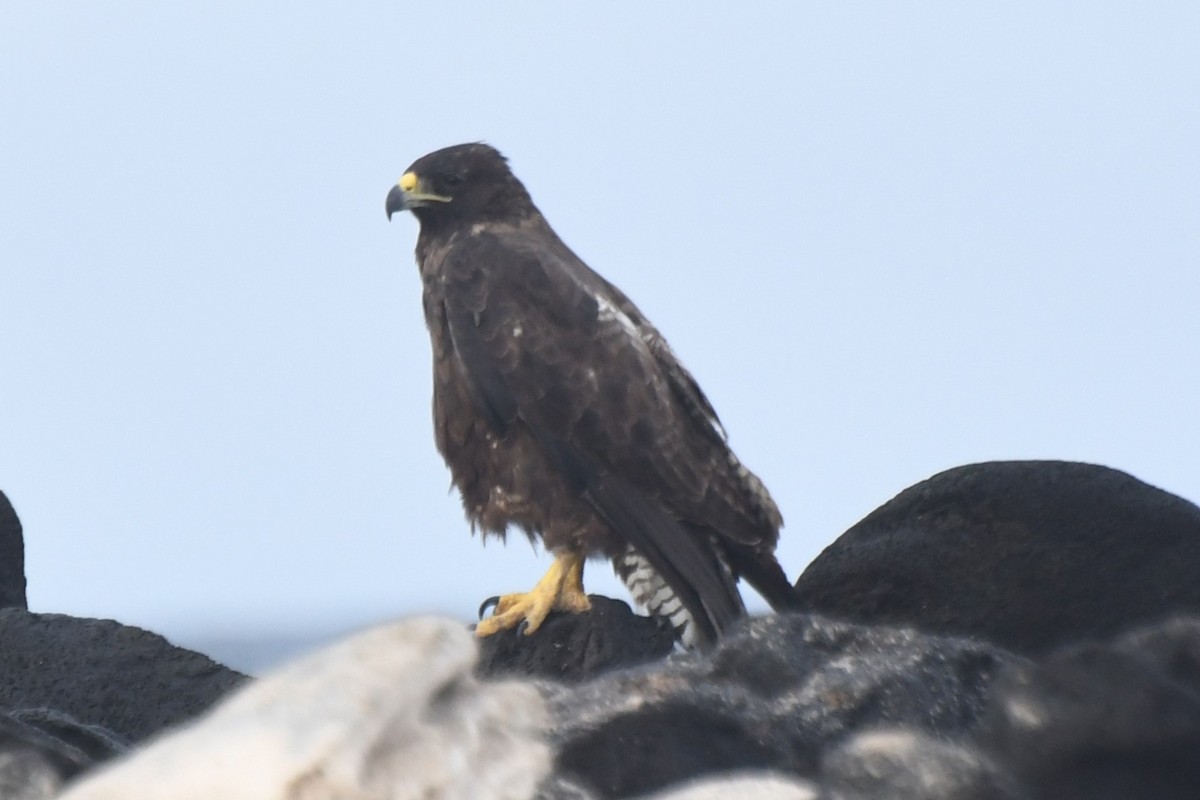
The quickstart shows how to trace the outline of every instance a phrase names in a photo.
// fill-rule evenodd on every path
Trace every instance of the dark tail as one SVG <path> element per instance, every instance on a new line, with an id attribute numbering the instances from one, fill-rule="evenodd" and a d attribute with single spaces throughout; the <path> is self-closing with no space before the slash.
<path id="1" fill-rule="evenodd" d="M 713 645 L 723 630 L 746 612 L 732 576 L 720 561 L 710 538 L 673 518 L 656 502 L 622 479 L 607 476 L 585 494 L 597 512 L 612 529 L 619 532 L 637 552 L 646 558 L 654 569 L 671 588 L 687 610 L 695 627 L 696 643 L 703 648 Z"/>
<path id="2" fill-rule="evenodd" d="M 621 477 L 603 470 L 594 462 L 535 422 L 527 419 L 526 424 L 566 477 L 575 484 L 601 519 L 647 559 L 652 566 L 674 591 L 689 613 L 695 627 L 697 644 L 701 647 L 710 647 L 726 627 L 746 613 L 734 579 L 721 562 L 710 537 L 694 531 L 673 517 L 655 500 Z"/>
<path id="3" fill-rule="evenodd" d="M 748 581 L 771 606 L 775 610 L 781 612 L 800 609 L 799 597 L 780 564 L 771 553 L 763 553 L 742 545 L 733 545 L 729 550 L 731 566 L 735 572 Z"/>

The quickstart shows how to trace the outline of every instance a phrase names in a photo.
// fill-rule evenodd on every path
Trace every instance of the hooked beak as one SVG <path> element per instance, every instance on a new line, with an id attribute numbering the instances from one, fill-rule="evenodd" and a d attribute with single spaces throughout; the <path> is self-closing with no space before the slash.
<path id="1" fill-rule="evenodd" d="M 436 202 L 447 203 L 451 201 L 451 197 L 435 194 L 425 190 L 423 183 L 415 173 L 410 171 L 405 173 L 389 192 L 386 199 L 385 208 L 389 221 L 394 213 L 398 211 L 410 210 Z"/>

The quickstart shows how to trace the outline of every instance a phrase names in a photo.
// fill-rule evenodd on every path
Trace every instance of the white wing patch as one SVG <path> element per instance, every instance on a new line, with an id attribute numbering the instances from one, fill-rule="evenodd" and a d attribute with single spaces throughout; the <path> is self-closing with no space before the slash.
<path id="1" fill-rule="evenodd" d="M 617 322 L 630 336 L 639 341 L 644 341 L 641 332 L 629 317 L 602 295 L 593 293 L 593 296 L 597 303 L 598 308 L 597 315 L 598 320 L 602 322 Z"/>

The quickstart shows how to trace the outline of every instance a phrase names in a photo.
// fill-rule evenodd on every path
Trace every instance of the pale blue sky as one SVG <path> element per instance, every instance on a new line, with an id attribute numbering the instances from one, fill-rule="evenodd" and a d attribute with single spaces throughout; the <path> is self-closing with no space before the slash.
<path id="1" fill-rule="evenodd" d="M 32 608 L 119 619 L 176 636 L 277 625 L 300 631 L 434 609 L 468 618 L 485 595 L 528 587 L 548 563 L 516 535 L 506 548 L 472 539 L 431 438 L 429 345 L 421 316 L 412 218 L 385 222 L 383 197 L 406 165 L 431 149 L 480 138 L 500 147 L 566 242 L 648 312 L 711 396 L 742 459 L 765 479 L 787 518 L 779 556 L 793 577 L 838 534 L 901 489 L 949 466 L 994 458 L 1067 458 L 1111 464 L 1193 500 L 1200 499 L 1200 7 L 1193 3 L 821 3 L 735 9 L 733 4 L 489 4 L 95 3 L 7 3 L 0 31 L 0 482 L 24 520 Z M 589 589 L 625 596 L 604 565 L 589 568 Z"/>

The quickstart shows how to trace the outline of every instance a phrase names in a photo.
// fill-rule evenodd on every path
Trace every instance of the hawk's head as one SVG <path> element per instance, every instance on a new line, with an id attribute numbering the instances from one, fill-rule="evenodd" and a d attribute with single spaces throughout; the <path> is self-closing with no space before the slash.
<path id="1" fill-rule="evenodd" d="M 385 207 L 389 220 L 396 211 L 411 210 L 424 227 L 452 222 L 472 223 L 520 215 L 532 206 L 525 188 L 509 169 L 506 159 L 493 147 L 479 142 L 448 147 L 423 156 L 412 164 L 388 193 Z"/>

